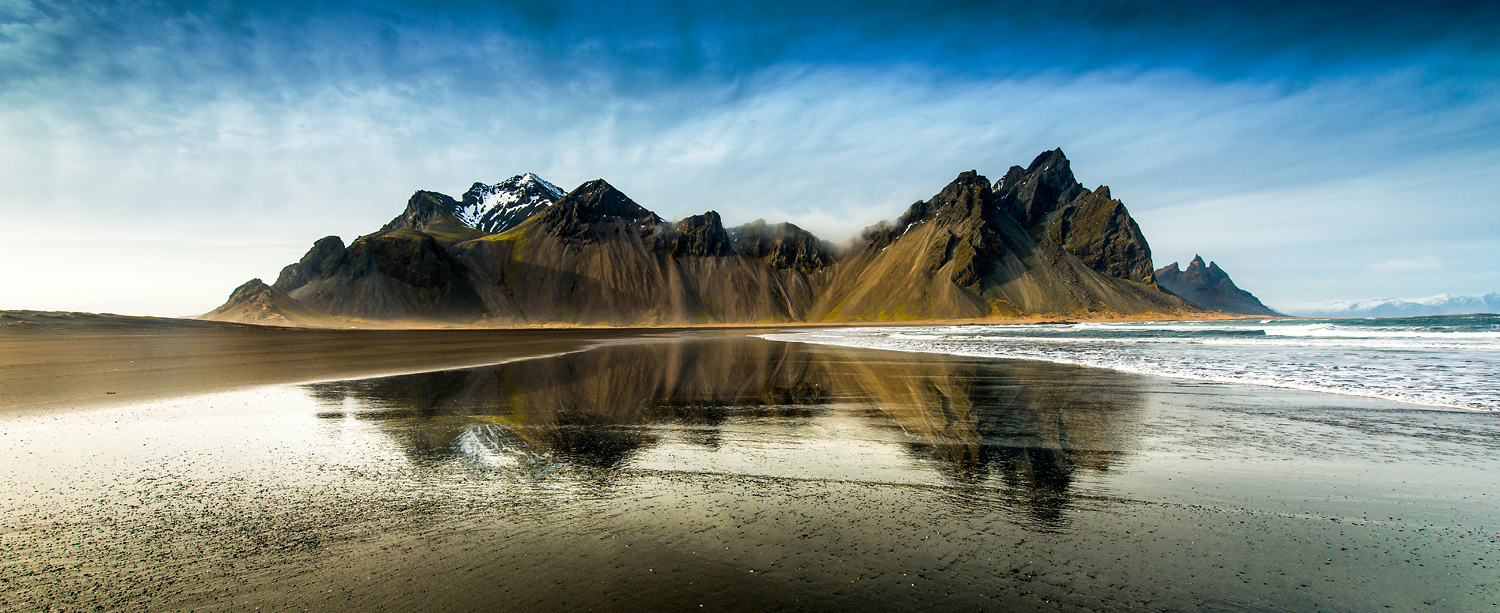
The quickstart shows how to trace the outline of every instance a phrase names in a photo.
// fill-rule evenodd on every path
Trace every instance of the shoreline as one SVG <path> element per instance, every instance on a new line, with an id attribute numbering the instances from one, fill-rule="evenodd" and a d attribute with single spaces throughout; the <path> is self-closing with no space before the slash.
<path id="1" fill-rule="evenodd" d="M 0 414 L 67 411 L 141 403 L 264 386 L 349 380 L 485 366 L 580 351 L 614 343 L 637 341 L 655 336 L 713 332 L 777 333 L 825 329 L 948 325 L 1067 324 L 1082 321 L 1226 321 L 1263 320 L 1267 317 L 1225 314 L 1171 319 L 1145 316 L 1065 320 L 1049 317 L 996 320 L 931 320 L 819 323 L 801 322 L 639 326 L 580 326 L 380 328 L 322 328 L 288 327 L 195 320 L 62 312 L 4 311 L 12 323 L 0 326 Z M 1304 391 L 1398 403 L 1425 410 L 1479 412 L 1483 411 L 1374 395 L 1349 394 L 1331 390 L 1204 378 L 1175 377 L 1072 362 L 1038 359 L 1034 361 L 1074 365 L 1145 376 Z M 915 352 L 930 355 L 949 355 L 942 352 Z"/>
<path id="2" fill-rule="evenodd" d="M 288 326 L 182 317 L 145 316 L 69 311 L 0 310 L 0 333 L 36 330 L 41 326 L 144 326 L 170 328 L 250 327 L 295 330 L 655 330 L 724 329 L 787 327 L 872 327 L 950 325 L 1056 324 L 1088 322 L 1217 321 L 1244 320 L 1293 320 L 1306 318 L 1291 316 L 1266 316 L 1213 312 L 1189 313 L 1155 313 L 1128 315 L 1110 314 L 1040 314 L 1026 317 L 1000 318 L 879 320 L 724 322 L 641 324 L 577 324 L 561 322 L 486 325 L 478 322 L 471 324 L 448 324 L 433 322 L 347 320 L 348 326 Z"/>
<path id="3" fill-rule="evenodd" d="M 1376 393 L 1357 393 L 1320 387 L 1238 380 L 1224 377 L 1175 375 L 1096 364 L 1072 360 L 1050 359 L 1035 357 L 996 356 L 977 353 L 930 351 L 917 349 L 882 347 L 801 340 L 767 339 L 779 342 L 788 342 L 873 351 L 886 351 L 909 354 L 956 357 L 988 360 L 1030 362 L 1095 369 L 1136 376 L 1156 378 L 1168 381 L 1178 381 L 1235 386 L 1247 386 L 1258 389 L 1268 389 L 1331 395 L 1341 397 L 1399 404 L 1409 409 L 1464 414 L 1492 414 L 1500 411 L 1424 402 Z"/>

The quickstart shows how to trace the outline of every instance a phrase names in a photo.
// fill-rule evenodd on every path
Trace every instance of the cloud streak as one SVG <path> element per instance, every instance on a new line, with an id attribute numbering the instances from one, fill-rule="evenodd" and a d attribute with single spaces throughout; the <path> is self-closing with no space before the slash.
<path id="1" fill-rule="evenodd" d="M 0 180 L 7 237 L 30 240 L 47 227 L 47 245 L 81 254 L 102 240 L 151 239 L 153 247 L 111 242 L 149 269 L 175 244 L 184 258 L 212 245 L 253 244 L 256 248 L 211 249 L 216 265 L 149 288 L 161 298 L 130 302 L 135 312 L 205 312 L 248 276 L 271 277 L 317 236 L 367 232 L 392 217 L 416 188 L 460 193 L 468 184 L 532 170 L 565 187 L 602 176 L 669 218 L 716 208 L 731 222 L 783 218 L 839 239 L 934 193 L 959 171 L 975 168 L 992 177 L 1048 148 L 1063 146 L 1083 182 L 1109 184 L 1141 221 L 1161 263 L 1203 252 L 1271 304 L 1387 294 L 1486 293 L 1497 275 L 1471 256 L 1496 246 L 1500 119 L 1493 39 L 1478 34 L 1496 19 L 1487 5 L 1436 5 L 1395 27 L 1389 8 L 1377 4 L 1346 23 L 1338 10 L 1076 3 L 1037 12 L 1022 5 L 882 4 L 838 18 L 839 5 L 799 12 L 793 4 L 751 3 L 720 11 L 687 4 L 342 5 L 34 4 L 9 0 L 0 13 Z M 14 292 L 0 308 L 122 309 L 118 299 L 66 293 L 40 275 L 0 273 Z M 1441 274 L 1390 287 L 1364 273 L 1393 256 L 1373 239 L 1450 263 Z M 39 244 L 11 240 L 0 257 L 24 257 Z M 129 255 L 121 255 L 119 277 L 129 279 Z"/>

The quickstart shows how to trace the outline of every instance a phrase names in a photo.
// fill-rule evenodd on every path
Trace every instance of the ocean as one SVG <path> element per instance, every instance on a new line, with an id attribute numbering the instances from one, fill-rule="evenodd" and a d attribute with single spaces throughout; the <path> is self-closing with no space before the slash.
<path id="1" fill-rule="evenodd" d="M 1044 361 L 1088 366 L 1162 377 L 1271 386 L 1386 399 L 1437 407 L 1481 411 L 1500 411 L 1500 315 L 1466 315 L 1390 319 L 1256 320 L 1197 322 L 1095 322 L 1052 324 L 1004 324 L 847 328 L 763 335 L 765 339 L 913 352 Z"/>

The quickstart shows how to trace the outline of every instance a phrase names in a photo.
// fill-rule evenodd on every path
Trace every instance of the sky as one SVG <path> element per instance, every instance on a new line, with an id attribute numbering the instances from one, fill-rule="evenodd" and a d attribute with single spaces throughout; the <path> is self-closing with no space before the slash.
<path id="1" fill-rule="evenodd" d="M 459 195 L 471 185 L 531 171 L 565 189 L 601 177 L 669 220 L 716 209 L 731 226 L 758 218 L 794 223 L 839 241 L 934 194 L 961 172 L 974 169 L 991 178 L 1060 146 L 1085 185 L 1108 185 L 1140 224 L 1159 266 L 1203 255 L 1272 307 L 1297 310 L 1331 301 L 1500 292 L 1500 2 L 1013 2 L 608 2 L 76 2 L 0 1 L 0 308 L 179 316 L 207 312 L 250 277 L 272 279 L 323 235 L 357 238 L 391 220 L 419 188 Z"/>

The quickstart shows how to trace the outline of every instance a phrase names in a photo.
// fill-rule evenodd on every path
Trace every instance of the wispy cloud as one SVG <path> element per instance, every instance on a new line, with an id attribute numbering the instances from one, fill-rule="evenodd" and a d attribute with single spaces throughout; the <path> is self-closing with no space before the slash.
<path id="1" fill-rule="evenodd" d="M 731 222 L 785 218 L 837 239 L 933 194 L 960 171 L 975 168 L 993 177 L 1047 149 L 1063 146 L 1083 182 L 1109 184 L 1137 216 L 1163 263 L 1201 251 L 1265 299 L 1316 300 L 1345 297 L 1354 283 L 1404 283 L 1358 294 L 1483 293 L 1496 268 L 1475 254 L 1496 248 L 1500 152 L 1500 63 L 1486 25 L 1500 22 L 1489 8 L 1440 4 L 1397 20 L 1379 3 L 1356 12 L 1255 4 L 1160 3 L 1128 10 L 1115 3 L 914 6 L 904 3 L 825 7 L 769 2 L 714 9 L 695 3 L 609 4 L 522 2 L 491 6 L 403 4 L 59 4 L 4 0 L 0 10 L 0 205 L 6 238 L 46 236 L 62 250 L 123 236 L 160 238 L 201 259 L 201 242 L 247 240 L 265 249 L 214 251 L 218 264 L 154 288 L 164 314 L 208 310 L 248 275 L 271 276 L 317 236 L 368 232 L 390 218 L 416 188 L 460 192 L 469 184 L 532 170 L 565 187 L 602 176 L 669 218 L 716 208 Z M 37 304 L 63 290 L 41 279 L 0 270 L 6 309 Z M 1392 248 L 1449 263 L 1435 274 L 1373 279 L 1369 262 L 1389 260 Z M 109 309 L 110 296 L 102 294 L 73 308 Z M 24 259 L 21 243 L 10 241 L 0 257 Z"/>
<path id="2" fill-rule="evenodd" d="M 1431 255 L 1423 255 L 1413 258 L 1395 258 L 1373 264 L 1368 267 L 1369 272 L 1379 275 L 1403 275 L 1441 270 L 1444 266 L 1440 259 Z"/>

